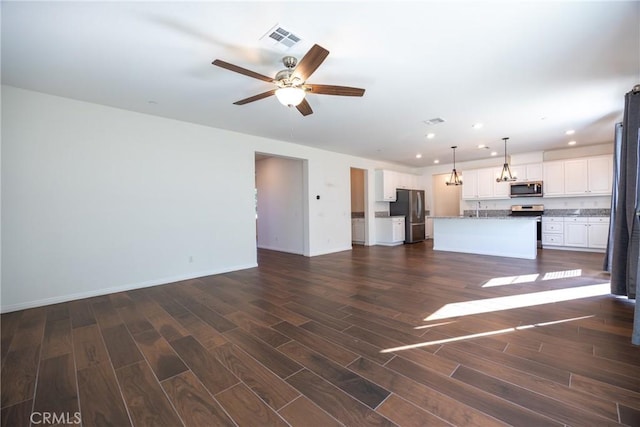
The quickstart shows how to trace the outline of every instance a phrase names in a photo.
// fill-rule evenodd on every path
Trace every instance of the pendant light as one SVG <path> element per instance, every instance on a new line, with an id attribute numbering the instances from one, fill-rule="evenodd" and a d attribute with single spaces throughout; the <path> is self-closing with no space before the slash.
<path id="1" fill-rule="evenodd" d="M 516 177 L 512 175 L 510 167 L 507 161 L 507 150 L 506 145 L 509 138 L 505 137 L 506 138 L 502 138 L 504 142 L 505 149 L 504 154 L 504 162 L 502 171 L 500 175 L 496 180 L 498 182 L 505 182 L 516 181 Z"/>
<path id="2" fill-rule="evenodd" d="M 449 179 L 446 183 L 446 185 L 456 185 L 454 186 L 462 185 L 463 183 L 461 179 L 456 170 L 455 163 L 455 150 L 458 146 L 452 146 L 453 152 L 453 168 Z"/>

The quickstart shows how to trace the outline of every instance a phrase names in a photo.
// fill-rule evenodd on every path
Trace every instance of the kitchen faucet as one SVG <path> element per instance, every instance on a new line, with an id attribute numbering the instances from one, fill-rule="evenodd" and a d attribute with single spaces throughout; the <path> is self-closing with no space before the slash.
<path id="1" fill-rule="evenodd" d="M 476 213 L 476 217 L 479 217 L 479 213 L 481 206 L 481 202 L 479 201 L 477 202 Z"/>

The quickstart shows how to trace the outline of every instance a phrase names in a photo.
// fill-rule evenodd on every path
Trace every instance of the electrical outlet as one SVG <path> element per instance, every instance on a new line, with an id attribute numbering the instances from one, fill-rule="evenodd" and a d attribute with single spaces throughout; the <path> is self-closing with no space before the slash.
<path id="1" fill-rule="evenodd" d="M 189 263 L 193 263 L 194 259 L 195 258 L 191 255 L 190 257 L 189 255 L 188 261 L 189 259 Z"/>

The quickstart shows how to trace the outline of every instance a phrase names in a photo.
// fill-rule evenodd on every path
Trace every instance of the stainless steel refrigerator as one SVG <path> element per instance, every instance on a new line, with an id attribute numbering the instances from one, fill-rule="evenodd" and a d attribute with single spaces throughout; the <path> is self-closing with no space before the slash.
<path id="1" fill-rule="evenodd" d="M 395 216 L 405 216 L 405 243 L 412 243 L 425 240 L 425 194 L 424 190 L 408 190 L 398 189 L 396 192 L 396 202 L 390 202 L 390 215 Z"/>

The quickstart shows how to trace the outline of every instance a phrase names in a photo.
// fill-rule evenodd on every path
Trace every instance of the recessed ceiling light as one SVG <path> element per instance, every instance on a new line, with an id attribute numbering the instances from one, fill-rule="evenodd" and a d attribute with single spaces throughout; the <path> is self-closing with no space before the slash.
<path id="1" fill-rule="evenodd" d="M 477 122 L 479 123 L 474 123 L 472 126 L 473 129 L 479 129 L 483 127 L 483 123 Z"/>
<path id="2" fill-rule="evenodd" d="M 435 162 L 433 163 L 438 164 L 439 162 L 439 160 L 437 159 L 433 161 Z"/>
<path id="3" fill-rule="evenodd" d="M 569 140 L 568 145 L 576 145 L 577 142 L 574 140 L 570 141 Z"/>
<path id="4" fill-rule="evenodd" d="M 428 133 L 426 136 L 427 139 L 433 139 L 435 137 L 435 133 Z"/>
<path id="5" fill-rule="evenodd" d="M 569 130 L 568 130 L 564 133 L 567 135 L 573 135 L 575 132 L 575 130 L 571 129 Z"/>
<path id="6" fill-rule="evenodd" d="M 418 159 L 422 158 L 422 154 L 418 153 L 415 157 Z"/>
<path id="7" fill-rule="evenodd" d="M 492 151 L 494 152 L 491 152 L 491 156 L 496 156 L 498 153 L 496 151 Z"/>

